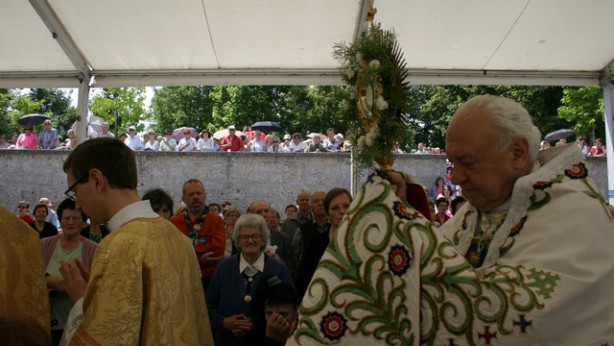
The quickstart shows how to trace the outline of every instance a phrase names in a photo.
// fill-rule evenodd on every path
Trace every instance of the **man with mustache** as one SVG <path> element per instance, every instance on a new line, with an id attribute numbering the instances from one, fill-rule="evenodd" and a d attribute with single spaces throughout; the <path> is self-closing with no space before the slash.
<path id="1" fill-rule="evenodd" d="M 185 212 L 175 216 L 170 220 L 177 228 L 189 238 L 190 242 L 194 247 L 201 268 L 203 288 L 205 292 L 218 264 L 224 257 L 225 246 L 226 240 L 225 241 L 224 220 L 218 215 L 213 213 L 209 213 L 206 207 L 206 195 L 204 184 L 200 181 L 196 179 L 191 179 L 184 183 L 182 191 L 182 201 L 187 207 Z"/>

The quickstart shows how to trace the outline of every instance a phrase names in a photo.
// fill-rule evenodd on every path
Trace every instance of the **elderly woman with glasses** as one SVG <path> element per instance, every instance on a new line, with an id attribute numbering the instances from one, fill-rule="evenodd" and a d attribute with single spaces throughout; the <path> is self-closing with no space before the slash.
<path id="1" fill-rule="evenodd" d="M 20 134 L 15 144 L 17 149 L 36 149 L 38 140 L 36 135 L 33 130 L 33 125 L 24 125 L 24 133 Z"/>
<path id="2" fill-rule="evenodd" d="M 60 261 L 70 261 L 76 258 L 81 261 L 85 268 L 89 272 L 97 245 L 98 244 L 81 236 L 81 231 L 86 225 L 86 218 L 82 211 L 77 210 L 75 201 L 66 198 L 58 207 L 57 212 L 61 227 L 62 233 L 58 235 L 41 239 L 47 285 L 49 293 L 51 312 L 51 332 L 54 345 L 58 343 L 62 335 L 72 304 L 66 292 L 66 288 L 60 270 Z"/>
<path id="3" fill-rule="evenodd" d="M 284 152 L 283 144 L 282 144 L 279 136 L 275 135 L 272 136 L 272 141 L 271 146 L 266 150 L 269 152 Z"/>
<path id="4" fill-rule="evenodd" d="M 254 311 L 252 300 L 262 277 L 276 276 L 294 288 L 294 284 L 287 268 L 284 263 L 265 254 L 264 250 L 268 244 L 270 234 L 265 220 L 262 216 L 255 214 L 245 214 L 236 221 L 232 237 L 239 251 L 238 253 L 223 260 L 216 269 L 206 293 L 206 297 L 209 315 L 216 345 L 236 345 L 247 341 L 248 336 L 253 329 L 253 317 L 257 314 L 263 314 L 263 311 Z"/>
<path id="5" fill-rule="evenodd" d="M 196 141 L 191 135 L 191 130 L 189 129 L 183 129 L 182 131 L 183 137 L 179 142 L 176 147 L 176 151 L 192 151 L 196 150 L 196 145 L 197 145 Z"/>

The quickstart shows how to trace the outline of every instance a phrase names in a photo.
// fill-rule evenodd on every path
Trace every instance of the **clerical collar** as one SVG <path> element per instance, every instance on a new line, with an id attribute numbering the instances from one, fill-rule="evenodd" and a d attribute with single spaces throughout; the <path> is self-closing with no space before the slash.
<path id="1" fill-rule="evenodd" d="M 110 232 L 111 232 L 119 228 L 129 221 L 139 218 L 156 218 L 160 216 L 153 211 L 151 207 L 150 202 L 146 200 L 133 203 L 127 206 L 122 209 L 111 218 L 106 225 Z"/>
<path id="2" fill-rule="evenodd" d="M 251 265 L 249 264 L 242 254 L 240 255 L 239 272 L 241 273 L 249 266 L 250 266 L 256 269 L 261 272 L 265 271 L 264 270 L 264 257 L 265 257 L 263 253 L 261 253 L 258 259 Z"/>

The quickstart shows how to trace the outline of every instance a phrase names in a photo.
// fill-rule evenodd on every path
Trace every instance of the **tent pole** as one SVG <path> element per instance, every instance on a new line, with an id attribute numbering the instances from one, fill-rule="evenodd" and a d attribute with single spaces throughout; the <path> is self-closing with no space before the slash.
<path id="1" fill-rule="evenodd" d="M 82 143 L 86 137 L 88 106 L 90 86 L 88 81 L 83 80 L 80 85 L 78 91 L 77 119 L 76 134 L 75 132 L 77 143 L 78 144 Z"/>
<path id="2" fill-rule="evenodd" d="M 605 141 L 606 148 L 607 166 L 608 188 L 608 200 L 610 205 L 614 205 L 614 159 L 613 136 L 613 121 L 614 100 L 613 96 L 614 92 L 611 80 L 609 83 L 602 85 L 604 105 L 605 129 L 606 136 Z"/>

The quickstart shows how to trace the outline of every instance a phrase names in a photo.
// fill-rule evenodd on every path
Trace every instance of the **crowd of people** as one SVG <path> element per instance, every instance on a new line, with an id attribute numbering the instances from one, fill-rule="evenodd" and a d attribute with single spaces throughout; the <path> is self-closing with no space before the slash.
<path id="1" fill-rule="evenodd" d="M 421 304 L 422 269 L 451 265 L 444 271 L 452 281 L 463 270 L 464 280 L 472 282 L 468 308 L 462 311 L 475 330 L 459 332 L 443 322 L 430 338 L 451 343 L 477 338 L 487 328 L 503 328 L 500 337 L 529 342 L 565 337 L 565 324 L 555 320 L 581 310 L 588 324 L 572 331 L 574 340 L 613 340 L 614 332 L 610 322 L 614 318 L 608 290 L 599 288 L 614 285 L 613 215 L 599 194 L 585 193 L 593 187 L 582 162 L 584 156 L 574 144 L 539 152 L 539 133 L 522 107 L 508 99 L 479 97 L 460 108 L 451 123 L 447 143 L 449 162 L 445 177 L 436 177 L 433 187 L 419 186 L 412 178 L 394 171 L 380 172 L 370 177 L 358 197 L 339 187 L 326 191 L 297 191 L 296 200 L 286 204 L 283 217 L 265 200 L 254 200 L 244 212 L 229 202 L 207 201 L 206 182 L 187 176 L 181 190 L 181 205 L 176 208 L 168 192 L 159 187 L 139 196 L 135 155 L 127 143 L 109 138 L 94 138 L 75 147 L 64 163 L 68 187 L 56 213 L 46 197 L 41 199 L 31 212 L 26 201 L 18 203 L 17 217 L 31 226 L 22 233 L 38 234 L 41 246 L 30 251 L 41 257 L 43 272 L 36 268 L 27 280 L 44 279 L 45 287 L 37 292 L 34 286 L 12 303 L 32 314 L 30 301 L 40 299 L 48 324 L 40 325 L 40 315 L 31 321 L 30 328 L 48 333 L 53 344 L 281 345 L 302 343 L 301 338 L 332 342 L 344 337 L 383 340 L 369 325 L 377 319 L 357 317 L 350 323 L 363 323 L 360 335 L 344 329 L 350 313 L 333 301 L 327 309 L 304 309 L 299 320 L 298 305 L 323 293 L 318 287 L 325 281 L 329 290 L 319 305 L 342 296 L 352 279 L 354 299 L 378 301 L 388 296 L 376 289 L 355 292 L 373 282 L 362 278 L 365 262 L 357 257 L 374 252 L 403 255 L 403 245 L 424 241 L 406 254 L 414 256 L 403 270 L 398 260 L 377 266 L 377 271 L 411 281 L 406 297 L 381 306 L 399 311 L 411 311 L 402 304 L 425 310 L 414 315 L 445 319 L 435 308 L 446 299 Z M 518 315 L 512 287 L 526 282 L 529 291 L 544 274 L 540 270 L 553 271 L 557 281 L 535 297 L 537 306 L 523 306 Z M 395 244 L 379 243 L 375 246 L 352 246 L 351 259 L 357 266 L 331 270 L 338 278 L 319 267 L 325 255 L 328 269 L 335 268 L 331 258 L 344 258 L 346 242 L 368 242 L 370 237 L 383 236 L 394 232 Z M 555 239 L 559 233 L 575 234 L 581 223 L 592 225 L 584 230 L 598 234 L 565 245 L 567 253 L 550 253 L 545 239 Z M 536 268 L 542 275 L 511 278 L 505 289 L 489 297 L 488 292 L 505 280 L 510 271 L 492 272 L 500 264 Z M 452 284 L 436 291 L 454 301 L 466 288 Z M 483 313 L 481 301 L 503 299 L 487 306 L 511 306 L 492 315 Z M 516 328 L 506 323 L 521 316 L 531 320 L 536 329 Z M 187 130 L 174 150 L 199 146 Z M 240 149 L 241 142 L 230 135 L 218 145 L 224 150 Z M 335 325 L 323 325 L 313 316 L 335 310 Z M 335 237 L 340 232 L 363 231 L 364 237 Z M 466 135 L 468 127 L 480 132 L 479 141 L 470 141 Z M 503 125 L 508 131 L 501 130 L 492 118 L 514 117 Z M 442 251 L 426 251 L 429 241 L 441 242 Z M 266 147 L 254 137 L 244 148 Z M 210 134 L 204 131 L 202 147 L 211 147 Z M 0 218 L 16 218 L 4 208 L 0 208 Z M 422 261 L 426 256 L 438 256 L 436 265 Z M 290 138 L 300 151 L 301 134 Z M 326 138 L 321 146 L 313 140 L 317 149 L 326 151 Z M 424 223 L 415 227 L 402 227 L 401 223 Z M 587 289 L 592 303 L 582 299 Z M 578 211 L 577 199 L 582 199 L 582 211 Z M 396 226 L 387 227 L 394 217 Z M 15 229 L 21 225 L 5 222 Z"/>
<path id="2" fill-rule="evenodd" d="M 173 132 L 169 129 L 164 130 L 163 136 L 157 136 L 155 130 L 149 129 L 140 138 L 135 126 L 128 126 L 128 133 L 121 133 L 118 138 L 135 151 L 183 151 L 215 152 L 222 151 L 277 152 L 341 152 L 350 150 L 351 144 L 345 140 L 343 134 L 335 132 L 334 128 L 328 128 L 326 136 L 316 133 L 310 134 L 304 139 L 300 133 L 286 134 L 281 138 L 275 134 L 266 134 L 259 130 L 252 130 L 250 126 L 244 127 L 242 134 L 238 137 L 235 125 L 231 125 L 227 128 L 228 134 L 219 140 L 213 137 L 209 130 L 205 129 L 198 133 L 190 128 L 181 128 L 181 138 L 176 139 L 172 137 Z M 15 136 L 9 141 L 5 134 L 0 134 L 0 149 L 74 149 L 77 143 L 75 134 L 73 129 L 69 129 L 63 142 L 59 140 L 58 132 L 52 125 L 51 120 L 45 120 L 42 129 L 37 136 L 32 125 L 25 125 L 22 133 Z M 606 156 L 606 149 L 601 138 L 595 138 L 593 146 L 586 144 L 584 137 L 578 135 L 576 142 L 586 156 Z M 426 146 L 423 142 L 419 142 L 416 149 L 412 149 L 407 152 L 402 149 L 400 143 L 396 142 L 393 149 L 394 153 L 426 154 L 437 155 L 446 153 L 444 148 Z M 104 122 L 101 127 L 101 132 L 96 135 L 86 134 L 86 140 L 97 137 L 116 137 L 113 133 L 109 131 L 109 124 Z M 552 147 L 550 141 L 542 140 L 540 144 L 541 149 Z M 562 138 L 555 143 L 556 146 L 566 144 L 566 139 Z"/>
<path id="3" fill-rule="evenodd" d="M 328 128 L 326 137 L 314 132 L 304 139 L 300 133 L 286 134 L 281 138 L 275 134 L 266 134 L 259 130 L 253 130 L 248 126 L 244 128 L 242 134 L 238 136 L 235 125 L 231 125 L 227 128 L 228 134 L 219 140 L 213 137 L 209 130 L 203 129 L 199 134 L 191 128 L 181 128 L 176 130 L 180 134 L 180 138 L 173 138 L 174 132 L 169 129 L 164 130 L 163 135 L 157 136 L 155 130 L 149 129 L 140 137 L 135 126 L 129 126 L 126 134 L 122 133 L 117 137 L 133 150 L 138 151 L 166 151 L 189 152 L 193 151 L 208 152 L 227 151 L 274 152 L 340 152 L 349 150 L 350 144 L 344 140 L 343 134 L 335 132 L 334 128 Z M 74 149 L 77 144 L 74 129 L 69 129 L 66 134 L 66 138 L 62 143 L 58 137 L 58 132 L 52 125 L 50 120 L 46 120 L 43 124 L 44 128 L 37 136 L 32 125 L 24 125 L 24 132 L 8 141 L 5 134 L 0 135 L 0 149 Z M 98 137 L 116 137 L 113 133 L 109 131 L 109 124 L 105 122 L 101 127 L 101 132 L 97 134 L 86 134 L 86 140 Z"/>
<path id="4" fill-rule="evenodd" d="M 207 203 L 207 195 L 204 182 L 190 178 L 183 184 L 181 205 L 176 208 L 169 193 L 161 188 L 149 190 L 141 197 L 158 216 L 172 224 L 171 228 L 188 239 L 199 268 L 198 277 L 202 288 L 201 295 L 205 300 L 213 337 L 216 345 L 250 344 L 255 345 L 283 344 L 296 326 L 298 304 L 325 248 L 340 223 L 352 199 L 348 190 L 337 188 L 329 192 L 317 191 L 312 194 L 305 190 L 298 191 L 296 201 L 286 204 L 283 215 L 270 207 L 269 201 L 256 200 L 243 212 L 228 201 Z M 41 240 L 47 286 L 49 292 L 52 344 L 60 344 L 64 329 L 74 320 L 69 317 L 72 304 L 87 294 L 81 290 L 76 299 L 60 271 L 63 263 L 75 263 L 80 270 L 90 272 L 96 246 L 118 226 L 112 218 L 103 224 L 95 215 L 85 213 L 88 209 L 82 198 L 78 200 L 82 208 L 76 209 L 77 186 L 84 184 L 87 178 L 74 180 L 56 212 L 47 198 L 42 197 L 32 211 L 27 201 L 20 201 L 17 207 L 17 217 L 28 223 Z M 110 144 L 93 140 L 83 147 Z M 144 214 L 151 219 L 155 214 Z M 82 158 L 75 164 L 83 164 Z"/>

